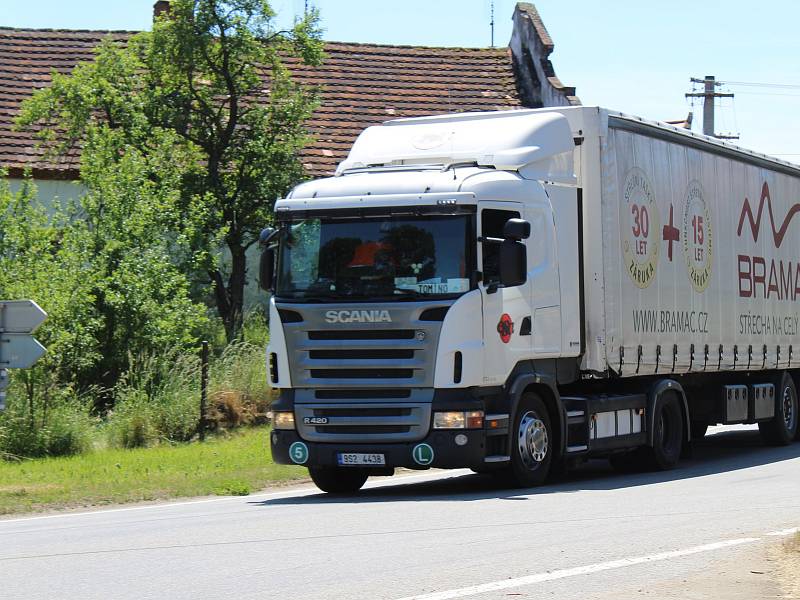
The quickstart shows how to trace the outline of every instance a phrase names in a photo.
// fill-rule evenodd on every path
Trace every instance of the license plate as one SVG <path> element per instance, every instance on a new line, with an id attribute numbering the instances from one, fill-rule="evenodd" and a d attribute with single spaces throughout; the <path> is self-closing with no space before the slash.
<path id="1" fill-rule="evenodd" d="M 338 464 L 341 466 L 381 466 L 385 465 L 385 454 L 356 453 L 338 453 Z"/>

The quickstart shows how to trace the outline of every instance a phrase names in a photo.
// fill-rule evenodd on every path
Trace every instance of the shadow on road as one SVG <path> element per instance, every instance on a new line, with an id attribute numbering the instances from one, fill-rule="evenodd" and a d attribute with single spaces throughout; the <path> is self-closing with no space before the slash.
<path id="1" fill-rule="evenodd" d="M 426 482 L 406 483 L 399 477 L 396 484 L 361 490 L 358 494 L 347 496 L 324 494 L 277 498 L 251 503 L 262 506 L 343 503 L 362 503 L 400 501 L 440 501 L 444 499 L 479 500 L 494 498 L 523 501 L 532 496 L 588 490 L 612 490 L 679 480 L 735 471 L 800 457 L 800 443 L 778 448 L 764 446 L 757 430 L 721 432 L 694 443 L 692 458 L 683 460 L 676 469 L 670 471 L 629 474 L 621 474 L 612 470 L 607 460 L 592 460 L 573 470 L 562 480 L 541 487 L 525 489 L 510 489 L 500 486 L 495 478 L 485 475 L 471 474 Z"/>

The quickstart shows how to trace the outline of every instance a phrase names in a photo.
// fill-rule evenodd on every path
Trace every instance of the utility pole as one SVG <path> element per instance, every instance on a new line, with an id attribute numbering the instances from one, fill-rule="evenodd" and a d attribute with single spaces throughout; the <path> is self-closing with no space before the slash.
<path id="1" fill-rule="evenodd" d="M 703 134 L 720 139 L 738 139 L 739 136 L 725 135 L 719 135 L 715 133 L 714 114 L 715 107 L 714 102 L 715 98 L 727 97 L 734 98 L 734 93 L 723 93 L 715 91 L 715 87 L 722 84 L 716 81 L 714 75 L 707 75 L 705 79 L 691 78 L 691 83 L 703 83 L 705 86 L 703 92 L 694 92 L 685 94 L 686 97 L 700 97 L 704 98 L 703 120 Z"/>
<path id="2" fill-rule="evenodd" d="M 494 27 L 495 23 L 494 18 L 494 0 L 491 0 L 490 9 L 490 19 L 491 41 L 491 46 L 493 49 L 495 45 L 494 42 Z"/>

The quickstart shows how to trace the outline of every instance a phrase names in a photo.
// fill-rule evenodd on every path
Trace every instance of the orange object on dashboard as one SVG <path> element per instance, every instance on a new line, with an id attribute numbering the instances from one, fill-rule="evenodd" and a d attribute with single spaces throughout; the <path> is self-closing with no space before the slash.
<path id="1" fill-rule="evenodd" d="M 353 258 L 347 266 L 350 267 L 357 267 L 374 266 L 377 253 L 382 250 L 386 251 L 390 250 L 390 245 L 372 241 L 371 241 L 360 244 L 355 250 Z"/>

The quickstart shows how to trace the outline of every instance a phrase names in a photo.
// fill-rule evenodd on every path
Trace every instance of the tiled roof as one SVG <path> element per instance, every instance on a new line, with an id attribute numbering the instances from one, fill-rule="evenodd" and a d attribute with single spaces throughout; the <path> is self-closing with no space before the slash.
<path id="1" fill-rule="evenodd" d="M 367 126 L 392 118 L 454 112 L 519 108 L 520 103 L 509 49 L 436 48 L 327 42 L 325 48 L 327 57 L 322 66 L 312 68 L 291 60 L 287 64 L 300 82 L 321 87 L 321 105 L 309 123 L 316 140 L 303 151 L 302 160 L 309 174 L 316 177 L 331 174 L 361 130 Z M 136 32 L 8 29 L 0 27 L 0 166 L 17 175 L 25 167 L 31 168 L 38 177 L 73 179 L 77 177 L 78 151 L 57 159 L 45 159 L 30 132 L 12 132 L 13 120 L 22 102 L 36 90 L 49 84 L 51 71 L 67 73 L 80 61 L 93 60 L 93 48 L 107 35 L 123 42 Z"/>

